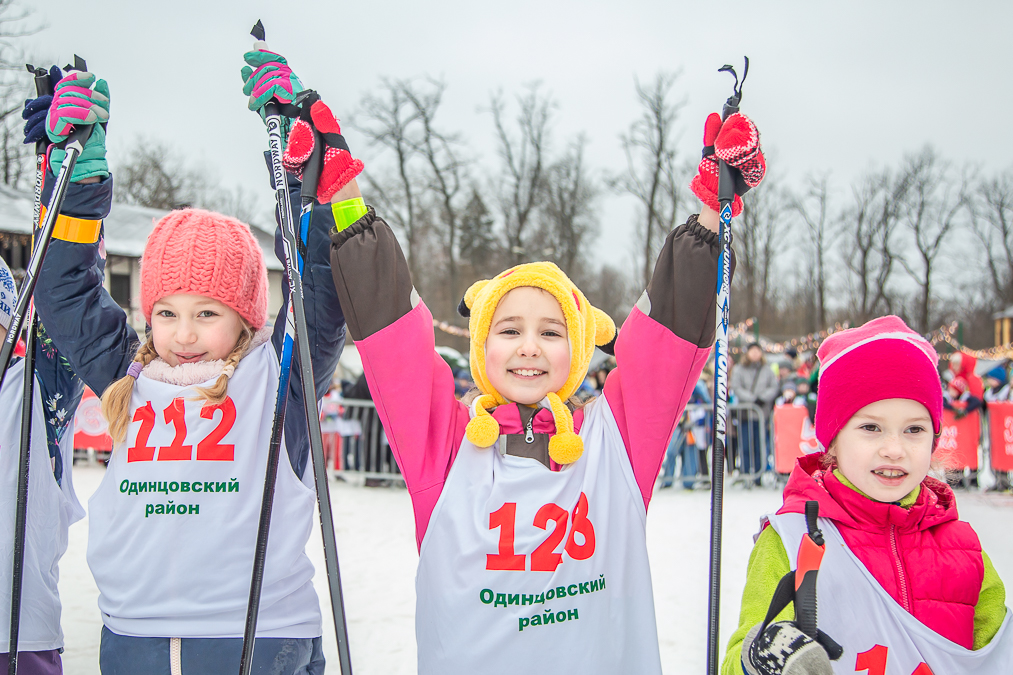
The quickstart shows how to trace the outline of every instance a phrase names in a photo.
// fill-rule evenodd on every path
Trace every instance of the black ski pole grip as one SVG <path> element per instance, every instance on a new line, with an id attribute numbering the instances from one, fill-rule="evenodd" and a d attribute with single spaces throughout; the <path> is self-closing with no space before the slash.
<path id="1" fill-rule="evenodd" d="M 53 94 L 51 83 L 48 72 L 43 68 L 39 67 L 35 67 L 30 64 L 26 64 L 26 69 L 34 74 L 34 80 L 37 97 L 40 97 Z M 48 144 L 48 139 L 45 137 L 36 142 L 35 155 L 45 155 Z"/>
<path id="2" fill-rule="evenodd" d="M 819 505 L 817 501 L 806 501 L 805 516 L 808 531 L 802 538 L 799 548 L 795 573 L 795 600 L 796 622 L 798 629 L 813 639 L 817 639 L 817 576 L 825 550 L 825 546 L 822 535 L 817 526 Z"/>

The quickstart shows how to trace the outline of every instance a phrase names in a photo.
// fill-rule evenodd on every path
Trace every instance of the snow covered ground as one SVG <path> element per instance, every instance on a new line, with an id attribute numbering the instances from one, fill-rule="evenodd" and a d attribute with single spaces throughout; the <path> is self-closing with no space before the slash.
<path id="1" fill-rule="evenodd" d="M 416 658 L 414 630 L 414 578 L 417 559 L 412 511 L 408 494 L 404 489 L 366 488 L 332 481 L 332 492 L 353 664 L 358 675 L 415 673 Z M 648 539 L 663 667 L 667 674 L 700 673 L 705 671 L 709 538 L 709 493 L 702 491 L 663 490 L 656 493 L 648 515 Z M 63 623 L 66 637 L 65 672 L 84 675 L 98 674 L 98 652 L 101 622 L 97 607 L 97 591 L 85 561 L 87 525 L 85 520 L 71 528 L 69 548 L 61 564 L 60 590 L 64 605 Z M 725 494 L 724 542 L 721 613 L 722 647 L 736 626 L 746 564 L 759 516 L 780 506 L 780 493 L 769 489 L 744 490 L 730 487 Z M 975 527 L 1000 576 L 1013 585 L 1013 541 L 1009 528 L 1013 499 L 1010 495 L 958 494 L 961 516 Z M 74 483 L 84 503 L 100 482 L 105 469 L 91 465 L 77 465 Z M 310 555 L 318 571 L 315 581 L 322 599 L 328 594 L 319 535 L 311 538 Z M 329 672 L 337 672 L 337 654 L 329 612 L 325 610 L 324 640 Z"/>

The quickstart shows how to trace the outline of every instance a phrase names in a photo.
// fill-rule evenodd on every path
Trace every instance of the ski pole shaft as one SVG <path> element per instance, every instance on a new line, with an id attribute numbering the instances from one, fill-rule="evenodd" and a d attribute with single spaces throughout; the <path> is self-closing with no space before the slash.
<path id="1" fill-rule="evenodd" d="M 288 269 L 290 290 L 289 310 L 286 314 L 286 332 L 283 340 L 275 413 L 270 441 L 261 509 L 251 582 L 240 667 L 240 675 L 251 674 L 256 633 L 271 519 L 287 404 L 292 357 L 294 345 L 293 336 L 294 332 L 293 315 L 291 307 L 292 268 Z M 281 159 L 280 116 L 269 106 L 266 118 L 272 162 L 272 172 L 283 232 L 292 227 L 291 205 L 289 201 L 287 181 Z M 287 259 L 289 244 L 287 236 L 284 243 Z"/>
<path id="2" fill-rule="evenodd" d="M 336 540 L 319 416 L 317 407 L 308 403 L 316 401 L 315 386 L 310 355 L 308 337 L 305 331 L 297 331 L 300 366 L 307 425 L 309 431 L 311 452 L 330 598 L 338 648 L 340 671 L 343 675 L 352 673 Z M 323 159 L 323 138 L 314 130 L 317 137 L 310 157 L 304 170 L 301 203 L 300 232 L 304 246 L 308 241 L 321 167 Z M 305 311 L 300 300 L 295 312 Z M 297 326 L 306 326 L 305 319 L 300 323 L 297 318 Z M 306 103 L 307 112 L 310 104 Z"/>
<path id="3" fill-rule="evenodd" d="M 30 308 L 28 316 L 28 329 L 26 336 L 25 374 L 22 407 L 19 467 L 15 519 L 15 530 L 11 592 L 8 675 L 16 675 L 18 667 L 18 650 L 21 608 L 29 478 L 31 425 L 34 396 L 34 382 L 36 321 L 34 311 Z M 36 177 L 33 216 L 33 227 L 38 223 L 41 209 L 41 199 L 45 168 L 46 140 L 42 139 L 36 143 Z M 47 70 L 26 65 L 28 71 L 34 73 L 37 97 L 52 94 Z"/>
<path id="4" fill-rule="evenodd" d="M 341 675 L 351 675 L 351 670 L 336 548 L 316 401 L 315 389 L 302 288 L 302 262 L 292 213 L 286 174 L 282 161 L 281 116 L 276 101 L 265 105 L 265 118 L 268 132 L 272 174 L 279 211 L 289 288 L 289 298 L 285 333 L 280 364 L 280 375 L 275 418 L 272 434 L 251 587 L 240 669 L 241 675 L 247 675 L 251 672 L 260 599 L 277 473 L 287 400 L 293 350 L 298 345 L 303 394 L 324 542 L 325 556 L 338 642 Z M 255 49 L 266 49 L 263 25 L 259 20 L 252 33 L 256 40 Z M 314 178 L 310 195 L 310 214 L 316 190 Z M 309 214 L 304 225 L 303 243 L 308 236 Z"/>
<path id="5" fill-rule="evenodd" d="M 60 169 L 30 260 L 14 309 L 4 342 L 0 346 L 0 387 L 2 384 L 21 330 L 25 314 L 35 286 L 49 244 L 51 240 L 56 221 L 62 206 L 76 162 L 92 130 L 92 125 L 82 126 L 74 130 L 69 137 L 65 146 L 66 154 Z"/>
<path id="6" fill-rule="evenodd" d="M 19 469 L 16 501 L 15 530 L 11 594 L 11 604 L 8 675 L 17 675 L 18 651 L 26 529 L 29 480 L 30 452 L 34 390 L 35 344 L 36 319 L 33 310 L 29 310 L 29 329 L 26 344 L 23 401 L 22 406 Z"/>
<path id="7" fill-rule="evenodd" d="M 720 247 L 716 304 L 714 424 L 715 428 L 711 472 L 711 548 L 709 580 L 707 673 L 716 675 L 720 664 L 720 589 L 724 478 L 727 431 L 728 361 L 729 355 L 728 334 L 731 266 L 730 232 L 732 216 L 732 204 L 735 196 L 733 171 L 723 160 L 719 160 L 719 237 Z M 738 111 L 741 94 L 736 75 L 736 88 L 723 106 L 722 120 Z"/>

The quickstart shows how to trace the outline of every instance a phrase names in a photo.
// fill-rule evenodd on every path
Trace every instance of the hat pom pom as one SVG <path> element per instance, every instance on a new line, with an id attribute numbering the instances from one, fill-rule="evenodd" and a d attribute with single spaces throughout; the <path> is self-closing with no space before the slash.
<path id="1" fill-rule="evenodd" d="M 478 416 L 470 420 L 466 428 L 466 437 L 473 444 L 478 447 L 486 448 L 491 446 L 497 441 L 499 434 L 499 426 L 497 421 L 490 415 L 486 414 Z"/>
<path id="2" fill-rule="evenodd" d="M 477 447 L 486 448 L 492 446 L 498 439 L 500 431 L 498 421 L 485 409 L 485 404 L 496 405 L 493 397 L 484 394 L 476 400 L 474 406 L 475 414 L 466 427 L 466 439 Z"/>
<path id="3" fill-rule="evenodd" d="M 581 456 L 583 452 L 583 442 L 581 437 L 572 431 L 554 435 L 549 442 L 549 452 L 550 458 L 558 464 L 564 465 L 576 462 Z"/>

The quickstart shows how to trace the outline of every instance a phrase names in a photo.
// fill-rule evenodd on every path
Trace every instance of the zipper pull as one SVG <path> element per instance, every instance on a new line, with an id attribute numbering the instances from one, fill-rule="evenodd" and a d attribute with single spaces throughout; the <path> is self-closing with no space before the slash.
<path id="1" fill-rule="evenodd" d="M 533 421 L 534 415 L 529 419 L 526 426 L 525 441 L 528 445 L 534 442 L 533 426 Z"/>

